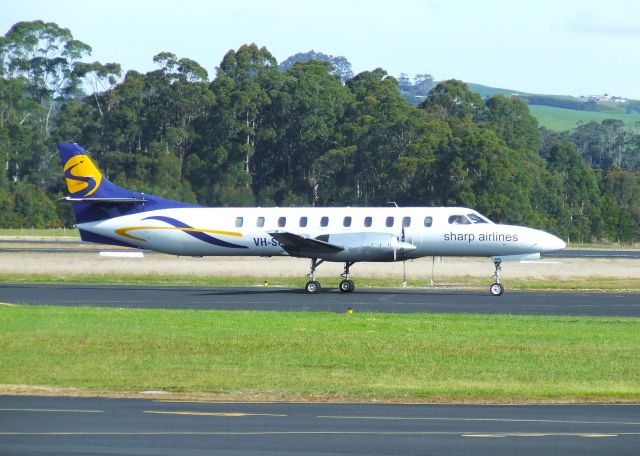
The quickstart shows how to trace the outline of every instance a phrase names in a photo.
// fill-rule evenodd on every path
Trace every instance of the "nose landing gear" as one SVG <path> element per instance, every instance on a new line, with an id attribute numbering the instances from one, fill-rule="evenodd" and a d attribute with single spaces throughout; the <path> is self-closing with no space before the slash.
<path id="1" fill-rule="evenodd" d="M 493 277 L 495 278 L 496 282 L 490 286 L 490 293 L 494 296 L 499 296 L 503 294 L 504 288 L 500 281 L 501 261 L 497 260 L 494 260 L 495 272 Z"/>

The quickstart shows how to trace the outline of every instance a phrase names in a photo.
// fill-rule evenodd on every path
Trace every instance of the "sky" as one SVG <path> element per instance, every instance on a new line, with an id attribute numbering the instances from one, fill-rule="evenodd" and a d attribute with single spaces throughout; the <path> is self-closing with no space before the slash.
<path id="1" fill-rule="evenodd" d="M 92 47 L 91 61 L 121 63 L 123 70 L 151 71 L 158 68 L 152 61 L 153 56 L 164 51 L 195 60 L 208 70 L 211 79 L 226 52 L 251 43 L 266 47 L 279 62 L 294 54 L 311 50 L 348 58 L 355 73 L 381 67 L 393 76 L 429 73 L 437 80 L 455 79 L 524 92 L 574 96 L 604 94 L 640 99 L 640 1 L 634 0 L 234 0 L 13 0 L 0 5 L 0 34 L 5 34 L 15 22 L 40 19 L 70 29 L 74 37 Z"/>

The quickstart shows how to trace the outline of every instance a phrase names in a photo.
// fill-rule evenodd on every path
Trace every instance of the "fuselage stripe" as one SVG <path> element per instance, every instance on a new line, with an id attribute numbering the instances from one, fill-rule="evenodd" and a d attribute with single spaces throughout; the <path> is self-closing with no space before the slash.
<path id="1" fill-rule="evenodd" d="M 129 234 L 129 231 L 138 230 L 166 230 L 181 231 L 199 240 L 210 244 L 228 248 L 247 249 L 247 246 L 227 242 L 209 235 L 209 233 L 227 236 L 242 237 L 242 233 L 233 231 L 229 231 L 205 229 L 194 228 L 174 218 L 163 216 L 151 216 L 142 220 L 158 220 L 173 226 L 169 227 L 150 226 L 128 227 L 120 228 L 115 230 L 116 234 L 136 240 L 146 242 L 143 238 Z"/>
<path id="2" fill-rule="evenodd" d="M 190 232 L 209 233 L 229 236 L 242 237 L 241 233 L 237 232 L 218 230 L 202 229 L 192 228 L 170 227 L 146 226 L 139 226 L 135 227 L 125 227 L 114 230 L 119 235 L 133 239 L 145 241 L 144 239 L 137 237 L 133 235 L 129 234 L 129 231 L 140 230 L 168 230 Z"/>

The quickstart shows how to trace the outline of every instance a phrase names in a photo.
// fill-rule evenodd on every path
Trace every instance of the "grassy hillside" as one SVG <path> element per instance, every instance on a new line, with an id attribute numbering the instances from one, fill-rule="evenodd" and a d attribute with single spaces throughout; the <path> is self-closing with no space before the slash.
<path id="1" fill-rule="evenodd" d="M 470 91 L 480 94 L 483 97 L 490 97 L 496 95 L 503 95 L 509 97 L 514 94 L 518 94 L 522 95 L 527 93 L 510 89 L 497 88 L 473 83 L 467 83 L 467 85 Z"/>
<path id="2" fill-rule="evenodd" d="M 631 131 L 640 132 L 640 114 L 626 114 L 624 106 L 616 103 L 604 102 L 598 102 L 598 112 L 574 110 L 542 105 L 529 105 L 530 112 L 538 119 L 539 125 L 554 131 L 562 131 L 576 128 L 579 124 L 594 121 L 599 123 L 606 119 L 615 119 L 622 120 Z M 524 92 L 511 89 L 498 88 L 472 83 L 467 83 L 470 90 L 479 94 L 483 97 L 489 97 L 500 94 L 509 97 L 515 94 L 524 96 L 529 95 L 535 95 Z M 575 99 L 574 97 L 566 96 L 547 95 L 541 94 L 539 96 L 547 96 L 560 99 Z"/>
<path id="3" fill-rule="evenodd" d="M 640 114 L 633 114 L 606 112 L 598 112 L 580 111 L 546 106 L 534 105 L 530 105 L 529 109 L 532 115 L 538 119 L 539 125 L 555 131 L 569 130 L 575 128 L 581 123 L 585 123 L 594 121 L 599 123 L 606 119 L 615 119 L 622 120 L 631 131 L 640 132 Z"/>

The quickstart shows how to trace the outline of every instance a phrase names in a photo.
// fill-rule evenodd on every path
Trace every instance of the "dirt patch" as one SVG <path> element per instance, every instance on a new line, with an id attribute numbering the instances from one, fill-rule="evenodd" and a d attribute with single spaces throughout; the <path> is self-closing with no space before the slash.
<path id="1" fill-rule="evenodd" d="M 259 278 L 290 277 L 303 277 L 309 272 L 309 260 L 285 257 L 262 258 L 250 257 L 206 257 L 202 258 L 180 257 L 161 254 L 145 254 L 143 258 L 117 258 L 101 257 L 97 252 L 73 253 L 9 253 L 0 253 L 0 274 L 46 274 L 72 276 L 81 276 L 101 274 L 136 275 L 181 275 L 235 277 L 243 276 Z M 505 262 L 502 266 L 504 278 L 558 279 L 599 277 L 640 278 L 640 261 L 629 259 L 568 259 L 564 258 L 523 263 L 517 262 Z M 489 278 L 493 273 L 493 263 L 485 258 L 428 257 L 406 262 L 406 275 L 408 279 L 425 280 L 428 284 L 432 277 L 436 281 L 452 277 Z M 403 278 L 403 262 L 392 263 L 357 263 L 351 270 L 354 278 Z M 319 277 L 338 277 L 342 271 L 343 264 L 325 262 L 318 269 Z"/>

